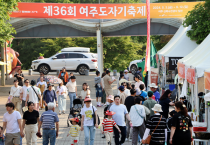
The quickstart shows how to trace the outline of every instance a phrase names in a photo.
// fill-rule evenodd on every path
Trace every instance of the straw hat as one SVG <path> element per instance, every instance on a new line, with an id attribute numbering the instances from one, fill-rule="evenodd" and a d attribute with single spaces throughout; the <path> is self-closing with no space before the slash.
<path id="1" fill-rule="evenodd" d="M 90 97 L 86 96 L 84 100 L 84 102 L 91 101 L 92 99 Z"/>
<path id="2" fill-rule="evenodd" d="M 79 121 L 80 120 L 76 117 L 74 118 L 69 119 L 70 121 L 74 121 L 78 123 Z"/>
<path id="3" fill-rule="evenodd" d="M 162 110 L 162 106 L 159 104 L 155 104 L 155 105 L 152 109 L 153 111 L 160 112 L 164 112 Z"/>
<path id="4" fill-rule="evenodd" d="M 153 88 L 157 88 L 159 87 L 155 85 L 157 84 L 153 83 L 149 85 L 149 87 Z"/>
<path id="5" fill-rule="evenodd" d="M 106 115 L 112 115 L 117 114 L 115 112 L 107 110 L 106 113 Z"/>

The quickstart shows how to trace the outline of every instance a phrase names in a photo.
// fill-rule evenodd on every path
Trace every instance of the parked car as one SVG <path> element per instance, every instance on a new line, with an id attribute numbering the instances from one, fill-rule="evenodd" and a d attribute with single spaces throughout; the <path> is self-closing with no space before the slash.
<path id="1" fill-rule="evenodd" d="M 80 75 L 84 75 L 86 70 L 92 71 L 96 71 L 98 69 L 97 58 L 95 58 L 95 54 L 94 53 L 90 53 L 90 48 L 74 47 L 68 47 L 70 48 L 65 48 L 61 50 L 61 52 L 54 55 L 49 58 L 41 59 L 39 59 L 32 61 L 32 63 L 31 67 L 33 71 L 44 72 L 42 73 L 47 74 L 50 72 L 57 71 L 55 70 L 60 70 L 65 66 L 67 71 L 79 72 Z"/>
<path id="2" fill-rule="evenodd" d="M 135 60 L 130 62 L 129 67 L 129 72 L 130 70 L 133 75 L 134 75 L 138 69 L 137 63 L 139 63 L 143 61 L 144 61 L 145 58 L 144 58 L 140 60 Z"/>

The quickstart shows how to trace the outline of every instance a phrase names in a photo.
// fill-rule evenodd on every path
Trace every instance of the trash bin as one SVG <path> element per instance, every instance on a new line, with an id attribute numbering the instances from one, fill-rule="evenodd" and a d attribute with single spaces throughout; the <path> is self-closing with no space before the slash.
<path id="1" fill-rule="evenodd" d="M 60 70 L 55 71 L 57 72 L 57 77 L 59 75 L 60 71 Z"/>
<path id="2" fill-rule="evenodd" d="M 28 72 L 29 75 L 32 75 L 32 69 L 29 69 Z"/>
<path id="3" fill-rule="evenodd" d="M 117 70 L 113 70 L 113 76 L 117 76 Z"/>
<path id="4" fill-rule="evenodd" d="M 89 69 L 85 70 L 85 75 L 88 76 L 89 76 L 89 70 L 87 70 Z"/>

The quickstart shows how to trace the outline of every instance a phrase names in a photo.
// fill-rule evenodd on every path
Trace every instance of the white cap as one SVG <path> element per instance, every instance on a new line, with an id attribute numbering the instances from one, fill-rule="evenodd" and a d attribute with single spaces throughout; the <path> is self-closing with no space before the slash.
<path id="1" fill-rule="evenodd" d="M 155 85 L 157 84 L 153 83 L 149 85 L 149 87 L 153 88 L 157 88 L 159 87 Z"/>

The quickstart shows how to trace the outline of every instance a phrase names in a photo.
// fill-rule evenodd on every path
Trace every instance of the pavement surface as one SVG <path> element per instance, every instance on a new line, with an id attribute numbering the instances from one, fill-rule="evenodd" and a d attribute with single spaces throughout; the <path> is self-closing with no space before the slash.
<path id="1" fill-rule="evenodd" d="M 67 125 L 67 120 L 69 112 L 70 105 L 70 101 L 68 97 L 67 98 L 67 107 L 66 114 L 60 115 L 59 116 L 59 121 L 60 119 L 59 126 L 59 135 L 57 139 L 56 140 L 56 145 L 69 145 L 71 140 L 71 136 L 67 137 L 70 128 Z M 91 93 L 91 97 L 93 100 L 93 105 L 96 106 L 96 98 L 94 84 L 95 86 L 94 81 L 95 73 L 90 73 L 89 76 L 82 76 L 76 73 L 75 73 L 77 84 L 78 93 L 79 95 L 82 89 L 82 85 L 85 81 L 90 87 Z M 6 111 L 5 105 L 7 101 L 8 93 L 10 90 L 11 86 L 13 86 L 13 82 L 14 78 L 8 78 L 6 81 L 6 85 L 2 87 L 0 83 L 0 126 L 4 125 L 3 124 L 2 119 L 3 121 L 3 115 Z M 96 129 L 94 145 L 106 145 L 106 139 L 102 139 L 101 137 L 103 136 L 101 133 L 100 129 Z M 37 80 L 38 76 L 39 78 L 39 73 L 33 71 L 33 75 L 28 75 L 28 71 L 23 71 L 26 80 L 27 79 L 31 80 L 33 79 Z M 97 112 L 99 116 L 102 123 L 103 117 L 103 113 L 104 107 L 97 107 Z M 84 131 L 81 131 L 80 133 L 79 140 L 79 144 L 77 145 L 84 145 Z M 117 81 L 112 84 L 113 92 L 114 90 L 114 95 L 117 94 Z M 42 139 L 38 139 L 37 144 L 37 145 L 41 145 L 42 143 Z M 131 145 L 131 142 L 126 141 L 123 145 Z M 23 145 L 26 145 L 26 140 L 27 139 L 23 138 Z M 130 80 L 133 80 L 133 76 L 134 75 L 130 74 Z M 56 108 L 54 112 L 59 113 L 58 108 Z M 42 114 L 44 110 L 40 110 L 40 115 Z M 56 73 L 50 73 L 50 75 L 56 75 Z M 114 145 L 114 139 L 113 137 L 112 144 L 113 145 Z M 119 73 L 118 76 L 115 76 L 116 80 L 119 76 Z"/>

